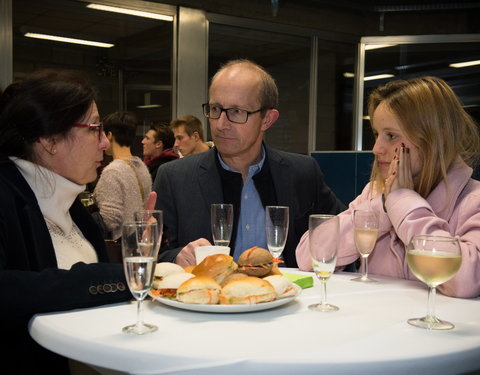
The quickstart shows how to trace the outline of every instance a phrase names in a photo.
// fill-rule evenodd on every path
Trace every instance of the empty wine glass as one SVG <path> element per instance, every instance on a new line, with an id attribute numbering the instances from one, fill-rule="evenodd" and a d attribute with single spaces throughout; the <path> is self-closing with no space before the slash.
<path id="1" fill-rule="evenodd" d="M 309 305 L 309 309 L 322 312 L 330 312 L 339 310 L 338 307 L 327 303 L 327 298 L 326 285 L 328 280 L 335 270 L 337 256 L 338 240 L 338 231 L 339 221 L 337 216 L 331 215 L 325 215 L 317 214 L 309 216 L 309 249 L 312 260 L 312 267 L 317 277 L 322 283 L 321 303 Z M 325 235 L 326 231 L 329 234 L 327 239 Z"/>
<path id="2" fill-rule="evenodd" d="M 124 269 L 127 283 L 132 294 L 137 301 L 137 323 L 124 327 L 122 332 L 139 334 L 143 334 L 155 331 L 157 327 L 143 322 L 141 303 L 150 289 L 152 283 L 156 261 L 155 254 L 159 240 L 159 234 L 158 223 L 133 222 L 123 224 L 122 231 L 122 249 Z"/>
<path id="3" fill-rule="evenodd" d="M 377 280 L 368 277 L 368 257 L 373 250 L 377 241 L 379 224 L 378 218 L 374 212 L 369 210 L 354 210 L 353 218 L 354 226 L 354 239 L 357 250 L 359 252 L 361 259 L 362 276 L 352 279 L 353 281 L 368 282 L 377 282 Z"/>
<path id="4" fill-rule="evenodd" d="M 407 248 L 407 262 L 410 269 L 416 277 L 426 284 L 429 288 L 428 296 L 427 315 L 421 318 L 413 318 L 408 320 L 408 323 L 414 326 L 431 330 L 446 330 L 455 328 L 452 323 L 440 320 L 435 315 L 435 304 L 436 286 L 437 286 L 451 279 L 457 272 L 461 265 L 462 258 L 458 239 L 454 237 L 426 235 L 414 236 Z"/>
<path id="5" fill-rule="evenodd" d="M 159 236 L 159 240 L 157 244 L 157 248 L 155 252 L 154 257 L 157 261 L 159 251 L 161 244 L 163 232 L 163 211 L 159 210 L 139 210 L 134 213 L 134 217 L 135 221 L 143 222 L 148 223 L 158 223 Z"/>
<path id="6" fill-rule="evenodd" d="M 229 246 L 230 241 L 232 232 L 233 222 L 233 205 L 221 203 L 222 204 L 211 204 L 211 226 L 213 241 L 216 246 Z"/>
<path id="7" fill-rule="evenodd" d="M 267 247 L 274 258 L 279 258 L 283 252 L 288 234 L 289 222 L 289 207 L 285 206 L 266 206 L 265 224 Z"/>

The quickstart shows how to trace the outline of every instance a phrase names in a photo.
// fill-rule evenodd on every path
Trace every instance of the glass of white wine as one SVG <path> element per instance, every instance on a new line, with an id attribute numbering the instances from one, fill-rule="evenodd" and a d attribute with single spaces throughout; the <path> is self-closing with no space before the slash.
<path id="1" fill-rule="evenodd" d="M 234 213 L 232 204 L 218 203 L 220 204 L 211 204 L 211 228 L 213 240 L 216 246 L 229 246 L 230 241 L 232 232 L 233 222 L 233 217 Z"/>
<path id="2" fill-rule="evenodd" d="M 266 206 L 265 225 L 267 247 L 274 258 L 279 258 L 284 250 L 288 234 L 289 224 L 289 206 Z"/>
<path id="3" fill-rule="evenodd" d="M 122 331 L 126 333 L 143 334 L 157 330 L 156 325 L 147 324 L 143 322 L 141 303 L 150 290 L 154 274 L 154 270 L 156 263 L 155 254 L 158 248 L 159 234 L 158 223 L 136 221 L 138 222 L 133 222 L 125 223 L 122 228 L 122 250 L 124 269 L 127 283 L 132 294 L 137 301 L 137 323 L 124 327 Z"/>
<path id="4" fill-rule="evenodd" d="M 337 216 L 331 215 L 315 214 L 309 216 L 309 249 L 312 260 L 312 267 L 317 277 L 322 283 L 322 287 L 321 302 L 317 304 L 313 304 L 308 306 L 311 310 L 323 312 L 330 312 L 339 310 L 338 307 L 327 303 L 327 290 L 326 288 L 327 282 L 335 269 L 337 256 L 338 240 L 338 232 L 339 220 Z M 327 241 L 324 236 L 319 236 L 327 231 L 329 235 Z"/>
<path id="5" fill-rule="evenodd" d="M 378 218 L 374 212 L 369 210 L 354 210 L 353 218 L 354 230 L 354 239 L 357 250 L 360 254 L 361 260 L 362 276 L 352 279 L 353 281 L 366 282 L 376 282 L 378 281 L 368 276 L 368 257 L 373 250 L 377 241 L 379 224 Z"/>
<path id="6" fill-rule="evenodd" d="M 451 279 L 458 271 L 461 265 L 462 260 L 459 241 L 456 237 L 425 235 L 414 236 L 407 248 L 407 262 L 410 269 L 416 277 L 429 286 L 427 316 L 420 318 L 413 318 L 408 320 L 408 323 L 414 326 L 431 330 L 447 330 L 455 328 L 452 323 L 440 320 L 435 315 L 435 304 L 436 286 L 437 286 Z"/>

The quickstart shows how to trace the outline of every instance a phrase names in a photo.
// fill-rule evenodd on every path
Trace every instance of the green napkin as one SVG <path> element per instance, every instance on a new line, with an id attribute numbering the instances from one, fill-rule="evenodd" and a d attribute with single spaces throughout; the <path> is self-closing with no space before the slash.
<path id="1" fill-rule="evenodd" d="M 303 289 L 313 287 L 314 281 L 312 276 L 296 274 L 286 273 L 281 273 L 291 281 L 299 286 Z"/>

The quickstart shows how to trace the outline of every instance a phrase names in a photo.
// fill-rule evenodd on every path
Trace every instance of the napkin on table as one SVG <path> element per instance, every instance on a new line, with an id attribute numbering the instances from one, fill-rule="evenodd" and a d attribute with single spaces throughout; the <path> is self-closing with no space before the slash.
<path id="1" fill-rule="evenodd" d="M 296 274 L 288 273 L 281 273 L 291 281 L 299 286 L 303 289 L 309 288 L 314 286 L 313 285 L 314 281 L 312 276 Z"/>

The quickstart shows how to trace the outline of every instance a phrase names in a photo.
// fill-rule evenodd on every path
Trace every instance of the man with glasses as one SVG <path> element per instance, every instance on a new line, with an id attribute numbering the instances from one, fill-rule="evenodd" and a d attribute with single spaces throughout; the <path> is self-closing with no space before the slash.
<path id="1" fill-rule="evenodd" d="M 290 207 L 290 220 L 287 242 L 282 256 L 287 267 L 296 267 L 295 250 L 301 236 L 308 228 L 308 216 L 314 213 L 325 213 L 336 214 L 346 209 L 325 184 L 318 165 L 313 158 L 272 149 L 263 143 L 263 134 L 278 120 L 278 90 L 274 80 L 263 68 L 247 60 L 234 60 L 223 66 L 213 77 L 209 91 L 210 101 L 203 105 L 204 114 L 208 118 L 215 147 L 206 152 L 160 166 L 153 188 L 158 193 L 157 208 L 164 211 L 164 241 L 160 254 L 160 261 L 174 261 L 183 266 L 195 264 L 194 247 L 212 243 L 210 223 L 210 205 L 214 203 L 231 203 L 234 207 L 234 222 L 231 243 L 231 254 L 236 261 L 243 251 L 254 246 L 267 248 L 265 236 L 265 205 L 281 205 Z"/>

